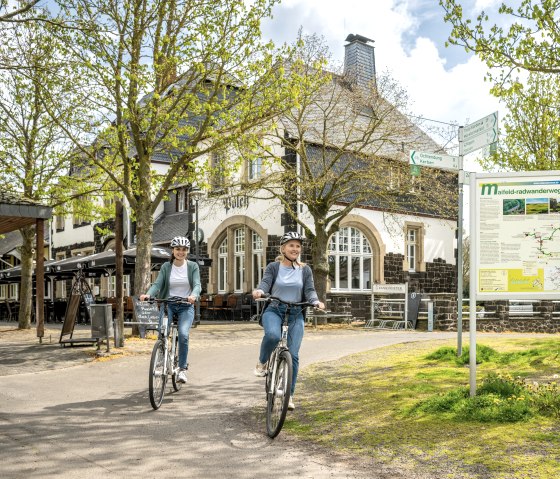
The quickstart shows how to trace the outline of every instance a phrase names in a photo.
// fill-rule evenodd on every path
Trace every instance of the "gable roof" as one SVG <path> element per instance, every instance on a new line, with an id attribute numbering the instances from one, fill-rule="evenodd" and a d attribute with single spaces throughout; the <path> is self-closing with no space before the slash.
<path id="1" fill-rule="evenodd" d="M 35 201 L 11 193 L 5 192 L 0 192 L 0 234 L 10 232 L 30 225 L 34 225 L 37 219 L 49 219 L 52 215 L 52 208 Z"/>

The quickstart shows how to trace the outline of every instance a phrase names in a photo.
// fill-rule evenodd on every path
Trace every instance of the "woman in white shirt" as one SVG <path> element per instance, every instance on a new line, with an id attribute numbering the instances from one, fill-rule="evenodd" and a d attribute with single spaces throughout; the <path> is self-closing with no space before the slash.
<path id="1" fill-rule="evenodd" d="M 144 300 L 154 296 L 160 299 L 167 299 L 171 297 L 178 297 L 186 299 L 189 303 L 168 303 L 168 330 L 174 314 L 178 317 L 179 354 L 179 372 L 177 378 L 179 382 L 187 383 L 186 373 L 188 350 L 189 334 L 194 318 L 194 309 L 193 305 L 200 295 L 201 289 L 199 265 L 195 262 L 187 260 L 190 242 L 187 238 L 178 236 L 172 239 L 170 245 L 172 249 L 172 257 L 170 262 L 163 264 L 155 281 L 150 287 L 146 294 L 140 295 L 139 300 Z"/>

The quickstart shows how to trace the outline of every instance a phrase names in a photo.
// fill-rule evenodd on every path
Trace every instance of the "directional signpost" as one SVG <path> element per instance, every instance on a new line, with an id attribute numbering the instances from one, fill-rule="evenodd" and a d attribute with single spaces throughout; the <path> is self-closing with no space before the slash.
<path id="1" fill-rule="evenodd" d="M 414 150 L 410 150 L 409 157 L 409 161 L 410 165 L 414 165 L 431 167 L 454 170 L 459 170 L 459 158 L 454 156 L 445 155 L 434 153 L 423 152 Z"/>
<path id="2" fill-rule="evenodd" d="M 465 126 L 463 132 L 463 154 L 467 154 L 497 142 L 498 138 L 498 112 L 495 112 L 477 121 Z"/>

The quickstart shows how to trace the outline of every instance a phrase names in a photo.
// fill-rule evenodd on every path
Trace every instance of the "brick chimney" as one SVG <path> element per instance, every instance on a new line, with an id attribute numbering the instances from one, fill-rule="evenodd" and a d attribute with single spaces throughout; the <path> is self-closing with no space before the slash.
<path id="1" fill-rule="evenodd" d="M 373 86 L 376 76 L 374 49 L 373 45 L 369 44 L 375 41 L 357 34 L 349 34 L 345 40 L 347 43 L 345 47 L 344 73 L 352 83 L 364 88 Z"/>

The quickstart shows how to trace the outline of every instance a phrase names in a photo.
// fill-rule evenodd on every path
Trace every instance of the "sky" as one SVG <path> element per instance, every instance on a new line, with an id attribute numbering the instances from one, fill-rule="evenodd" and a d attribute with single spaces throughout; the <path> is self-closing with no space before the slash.
<path id="1" fill-rule="evenodd" d="M 358 34 L 374 40 L 376 67 L 378 72 L 388 71 L 409 92 L 412 112 L 425 118 L 466 125 L 497 111 L 502 118 L 503 113 L 497 100 L 489 94 L 490 84 L 483 80 L 487 69 L 480 60 L 460 47 L 454 46 L 446 47 L 445 42 L 451 29 L 443 20 L 444 11 L 437 0 L 284 0 L 273 9 L 273 18 L 263 24 L 263 35 L 278 44 L 294 42 L 300 26 L 305 34 L 315 33 L 324 37 L 335 61 L 343 64 L 345 39 L 349 33 Z M 496 12 L 502 0 L 463 0 L 462 4 L 465 12 L 479 12 L 483 10 L 491 15 Z M 465 156 L 465 169 L 480 170 L 475 164 L 477 154 Z"/>

